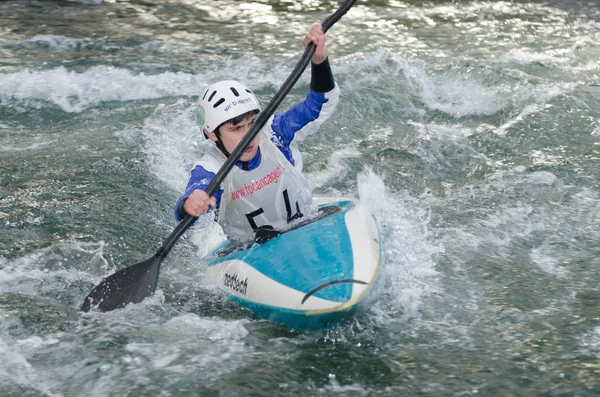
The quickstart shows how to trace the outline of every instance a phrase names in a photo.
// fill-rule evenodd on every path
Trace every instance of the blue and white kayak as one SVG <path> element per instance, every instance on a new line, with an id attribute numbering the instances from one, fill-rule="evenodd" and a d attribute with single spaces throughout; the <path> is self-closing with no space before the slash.
<path id="1" fill-rule="evenodd" d="M 377 299 L 382 289 L 382 268 L 379 235 L 375 220 L 366 207 L 354 199 L 338 198 L 314 198 L 319 206 L 318 216 L 263 243 L 242 247 L 235 247 L 227 240 L 202 261 L 208 265 L 208 273 L 232 300 L 245 307 L 261 318 L 299 330 L 317 330 L 335 327 L 356 312 L 368 310 Z"/>

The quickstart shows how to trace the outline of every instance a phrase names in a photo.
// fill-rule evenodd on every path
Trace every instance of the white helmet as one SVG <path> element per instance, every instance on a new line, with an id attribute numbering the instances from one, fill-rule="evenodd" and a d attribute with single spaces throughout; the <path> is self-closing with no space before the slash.
<path id="1" fill-rule="evenodd" d="M 198 98 L 196 113 L 196 121 L 202 130 L 206 129 L 208 132 L 212 132 L 223 123 L 229 120 L 253 110 L 261 111 L 259 102 L 255 96 L 245 85 L 233 80 L 224 80 L 209 85 Z"/>

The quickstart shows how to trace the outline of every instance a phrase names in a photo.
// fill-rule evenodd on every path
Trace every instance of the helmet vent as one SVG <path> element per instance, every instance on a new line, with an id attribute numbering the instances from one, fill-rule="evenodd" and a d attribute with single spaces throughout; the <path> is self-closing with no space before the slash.
<path id="1" fill-rule="evenodd" d="M 246 92 L 251 93 L 252 93 L 249 89 L 245 89 Z"/>
<path id="2" fill-rule="evenodd" d="M 204 100 L 205 99 L 207 94 L 208 94 L 209 90 L 206 90 L 203 96 L 202 100 Z"/>
<path id="3" fill-rule="evenodd" d="M 239 93 L 238 92 L 234 87 L 230 87 L 230 89 L 235 96 L 238 97 L 239 97 Z"/>
<path id="4" fill-rule="evenodd" d="M 222 104 L 225 100 L 224 98 L 220 98 L 213 106 L 213 108 L 215 108 Z"/>
<path id="5" fill-rule="evenodd" d="M 217 92 L 216 89 L 210 96 L 208 100 L 209 103 L 213 98 Z"/>

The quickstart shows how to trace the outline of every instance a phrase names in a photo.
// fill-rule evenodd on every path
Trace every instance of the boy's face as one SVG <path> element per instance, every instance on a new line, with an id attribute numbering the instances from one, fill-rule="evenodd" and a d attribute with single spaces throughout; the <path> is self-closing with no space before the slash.
<path id="1" fill-rule="evenodd" d="M 220 134 L 221 140 L 226 150 L 230 153 L 232 153 L 247 133 L 250 128 L 254 123 L 254 115 L 250 115 L 239 123 L 237 124 L 229 123 L 225 124 L 220 127 Z M 240 161 L 246 162 L 251 160 L 255 157 L 258 150 L 259 137 L 257 135 L 240 157 Z M 213 133 L 207 133 L 208 137 L 213 141 L 217 142 L 217 136 Z"/>

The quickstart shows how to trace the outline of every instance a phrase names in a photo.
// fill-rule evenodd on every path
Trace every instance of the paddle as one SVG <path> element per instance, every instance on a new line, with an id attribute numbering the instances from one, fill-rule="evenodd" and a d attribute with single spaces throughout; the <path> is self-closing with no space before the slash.
<path id="1" fill-rule="evenodd" d="M 186 215 L 155 254 L 151 258 L 121 270 L 102 280 L 88 295 L 79 309 L 87 313 L 90 309 L 104 312 L 123 307 L 130 303 L 137 303 L 154 294 L 157 285 L 161 263 L 181 236 L 198 218 Z M 254 124 L 229 157 L 206 189 L 207 195 L 212 196 L 245 150 L 266 123 L 300 77 L 309 63 L 315 50 L 315 43 L 310 43 L 292 72 L 267 106 L 259 115 Z M 324 33 L 345 14 L 354 4 L 357 0 L 346 0 L 340 7 L 321 24 Z"/>

